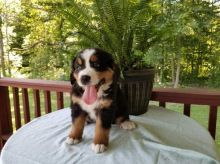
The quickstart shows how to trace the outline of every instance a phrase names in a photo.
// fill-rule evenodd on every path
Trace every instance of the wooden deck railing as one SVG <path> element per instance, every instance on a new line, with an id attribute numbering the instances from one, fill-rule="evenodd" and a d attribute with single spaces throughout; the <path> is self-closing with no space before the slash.
<path id="1" fill-rule="evenodd" d="M 0 151 L 4 144 L 13 132 L 12 117 L 12 112 L 14 112 L 15 124 L 16 130 L 22 126 L 21 114 L 23 114 L 24 122 L 25 123 L 29 122 L 31 119 L 30 109 L 29 94 L 28 90 L 32 90 L 33 94 L 34 110 L 34 117 L 39 117 L 42 113 L 40 102 L 42 99 L 40 96 L 40 91 L 44 93 L 44 105 L 45 113 L 49 113 L 52 111 L 51 96 L 51 91 L 56 92 L 57 109 L 60 109 L 64 107 L 64 98 L 63 93 L 65 92 L 69 93 L 71 89 L 70 82 L 45 80 L 27 79 L 4 78 L 0 78 L 0 142 Z M 154 88 L 152 93 L 151 100 L 159 102 L 159 105 L 165 107 L 167 101 L 168 102 L 179 103 L 184 104 L 184 114 L 190 117 L 190 110 L 191 104 L 206 105 L 210 105 L 209 118 L 209 122 L 208 129 L 214 139 L 215 137 L 216 131 L 217 111 L 217 107 L 220 106 L 220 91 L 216 91 L 203 89 L 176 89 Z M 22 98 L 22 112 L 20 108 L 20 97 Z M 13 106 L 14 110 L 12 110 L 10 105 L 10 101 L 13 102 Z M 12 98 L 10 98 L 9 87 L 12 91 Z M 21 90 L 21 96 L 18 95 Z"/>

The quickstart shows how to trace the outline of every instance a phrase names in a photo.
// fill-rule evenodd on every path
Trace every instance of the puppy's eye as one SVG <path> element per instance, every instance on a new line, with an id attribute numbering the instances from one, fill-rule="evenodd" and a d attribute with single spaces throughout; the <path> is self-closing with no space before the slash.
<path id="1" fill-rule="evenodd" d="M 96 62 L 94 62 L 93 65 L 95 68 L 99 68 L 100 66 L 100 64 Z"/>

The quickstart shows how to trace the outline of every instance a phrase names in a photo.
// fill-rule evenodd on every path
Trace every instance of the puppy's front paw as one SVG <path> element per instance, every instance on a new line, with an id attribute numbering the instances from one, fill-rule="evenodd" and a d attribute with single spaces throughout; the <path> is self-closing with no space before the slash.
<path id="1" fill-rule="evenodd" d="M 81 141 L 78 139 L 74 139 L 70 137 L 67 137 L 66 141 L 65 142 L 70 145 L 75 144 L 77 144 Z"/>
<path id="2" fill-rule="evenodd" d="M 121 128 L 127 130 L 131 130 L 135 128 L 136 128 L 136 124 L 133 122 L 129 120 L 122 122 L 120 125 Z"/>
<path id="3" fill-rule="evenodd" d="M 107 150 L 107 147 L 103 144 L 96 144 L 92 143 L 91 147 L 94 152 L 97 153 L 102 153 Z"/>

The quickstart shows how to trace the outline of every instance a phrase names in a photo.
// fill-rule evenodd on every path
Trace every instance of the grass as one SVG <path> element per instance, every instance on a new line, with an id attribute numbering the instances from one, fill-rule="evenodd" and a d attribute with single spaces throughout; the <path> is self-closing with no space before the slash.
<path id="1" fill-rule="evenodd" d="M 192 105 L 191 108 L 191 118 L 192 118 L 198 122 L 207 129 L 208 125 L 209 107 L 209 106 L 196 105 Z M 166 108 L 170 109 L 177 112 L 183 113 L 183 104 L 166 103 Z M 29 100 L 30 110 L 31 120 L 34 119 L 34 109 L 33 92 L 30 90 L 28 91 L 29 95 Z M 216 130 L 216 140 L 215 140 L 218 147 L 218 150 L 220 150 L 220 115 L 218 111 L 217 127 Z M 55 92 L 51 92 L 51 99 L 52 111 L 56 111 L 57 110 L 56 101 L 56 94 Z M 44 102 L 44 98 L 43 92 L 40 92 L 41 101 L 40 99 L 41 105 L 41 114 L 44 115 L 45 113 Z M 10 94 L 11 102 L 12 115 L 13 127 L 14 131 L 16 130 L 15 127 L 15 123 L 14 110 L 13 112 L 14 106 L 13 108 L 12 94 Z M 69 107 L 70 101 L 70 99 L 69 94 L 64 94 L 64 107 Z M 19 92 L 21 114 L 22 120 L 22 125 L 24 125 L 24 123 L 22 107 L 21 92 Z M 151 101 L 150 104 L 157 105 L 158 105 L 158 102 L 155 102 Z M 220 107 L 217 109 L 220 110 Z"/>

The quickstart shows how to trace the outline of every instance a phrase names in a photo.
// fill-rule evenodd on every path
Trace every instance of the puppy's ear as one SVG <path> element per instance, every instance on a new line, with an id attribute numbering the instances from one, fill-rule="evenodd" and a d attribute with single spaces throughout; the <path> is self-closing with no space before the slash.
<path id="1" fill-rule="evenodd" d="M 114 81 L 117 82 L 118 82 L 118 81 L 120 77 L 121 73 L 120 69 L 118 65 L 114 63 L 113 68 L 114 73 L 113 78 Z"/>
<path id="2" fill-rule="evenodd" d="M 75 67 L 74 67 L 76 59 L 76 56 L 72 61 L 71 66 L 70 79 L 71 84 L 73 85 L 74 84 L 76 80 L 74 76 Z"/>

